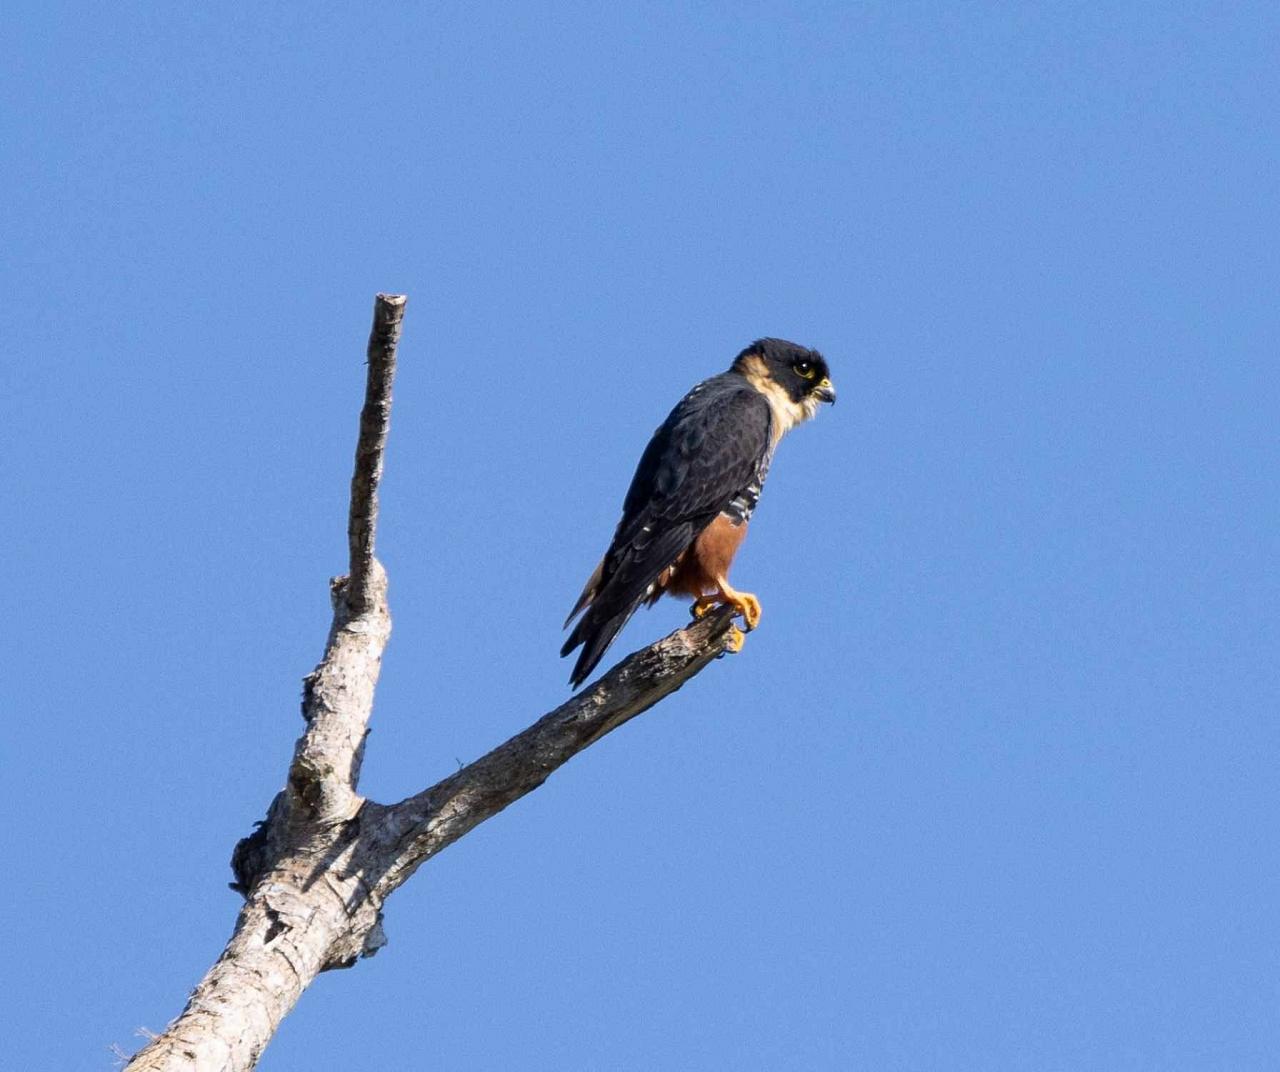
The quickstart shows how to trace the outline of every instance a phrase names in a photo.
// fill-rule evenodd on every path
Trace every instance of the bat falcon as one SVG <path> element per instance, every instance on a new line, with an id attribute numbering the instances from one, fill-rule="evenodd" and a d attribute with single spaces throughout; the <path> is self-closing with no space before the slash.
<path id="1" fill-rule="evenodd" d="M 835 403 L 836 395 L 825 359 L 816 351 L 782 339 L 764 338 L 752 343 L 737 356 L 728 371 L 699 383 L 683 398 L 653 435 L 637 466 L 611 544 L 585 586 L 564 627 L 582 614 L 561 650 L 562 657 L 582 646 L 569 681 L 575 689 L 585 680 L 640 604 L 656 602 L 664 593 L 692 597 L 695 618 L 718 605 L 731 605 L 749 630 L 757 626 L 762 612 L 757 597 L 729 586 L 729 567 L 745 536 L 778 442 L 792 428 L 814 416 L 822 402 Z M 741 648 L 743 634 L 735 628 L 731 638 L 732 651 Z"/>

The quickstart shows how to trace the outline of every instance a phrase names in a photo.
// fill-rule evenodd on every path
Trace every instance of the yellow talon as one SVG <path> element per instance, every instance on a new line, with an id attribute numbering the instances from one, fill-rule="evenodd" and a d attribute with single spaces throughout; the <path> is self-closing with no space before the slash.
<path id="1" fill-rule="evenodd" d="M 720 590 L 710 595 L 702 595 L 696 598 L 691 607 L 691 614 L 694 619 L 700 619 L 717 607 L 727 605 L 732 607 L 735 614 L 741 617 L 749 632 L 758 626 L 762 613 L 762 609 L 759 601 L 753 594 L 736 591 L 722 581 L 720 585 Z"/>
<path id="2" fill-rule="evenodd" d="M 729 630 L 726 634 L 726 642 L 724 650 L 728 653 L 737 653 L 741 651 L 745 640 L 745 634 L 735 626 L 731 626 Z"/>
<path id="3" fill-rule="evenodd" d="M 754 595 L 747 593 L 735 593 L 736 598 L 731 600 L 732 604 L 737 612 L 741 615 L 749 631 L 755 629 L 758 625 L 761 617 L 762 609 L 758 600 Z"/>

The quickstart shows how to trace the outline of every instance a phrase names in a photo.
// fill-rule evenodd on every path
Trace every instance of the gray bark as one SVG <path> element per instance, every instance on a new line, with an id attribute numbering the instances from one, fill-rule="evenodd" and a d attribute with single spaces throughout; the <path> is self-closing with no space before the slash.
<path id="1" fill-rule="evenodd" d="M 369 345 L 369 370 L 357 448 L 348 527 L 350 560 L 347 575 L 330 583 L 334 617 L 323 659 L 304 682 L 303 711 L 306 727 L 296 746 L 284 789 L 274 798 L 260 827 L 236 846 L 232 861 L 236 888 L 245 898 L 228 945 L 192 993 L 182 1013 L 128 1062 L 128 1072 L 240 1072 L 252 1069 L 283 1018 L 320 971 L 350 966 L 385 945 L 381 922 L 384 901 L 428 859 L 545 780 L 572 756 L 669 695 L 726 650 L 731 621 L 726 607 L 628 657 L 596 683 L 475 762 L 400 803 L 382 806 L 358 794 L 358 778 L 382 655 L 390 633 L 386 575 L 374 556 L 379 482 L 389 421 L 396 351 L 406 300 L 403 296 L 378 295 Z"/>

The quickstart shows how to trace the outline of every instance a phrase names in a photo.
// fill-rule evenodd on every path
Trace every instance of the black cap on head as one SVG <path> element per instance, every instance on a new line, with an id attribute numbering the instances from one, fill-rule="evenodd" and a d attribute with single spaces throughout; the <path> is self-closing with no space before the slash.
<path id="1" fill-rule="evenodd" d="M 743 373 L 751 363 L 763 363 L 765 375 L 785 389 L 790 397 L 797 402 L 811 398 L 820 401 L 834 402 L 835 388 L 831 385 L 828 365 L 821 353 L 784 339 L 765 337 L 757 340 L 743 350 L 735 360 L 733 367 Z"/>

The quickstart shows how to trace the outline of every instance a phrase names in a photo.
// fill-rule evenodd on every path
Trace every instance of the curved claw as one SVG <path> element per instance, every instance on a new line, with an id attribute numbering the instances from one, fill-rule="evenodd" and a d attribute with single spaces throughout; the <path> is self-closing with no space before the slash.
<path id="1" fill-rule="evenodd" d="M 719 592 L 709 595 L 701 595 L 695 599 L 690 609 L 691 615 L 695 620 L 700 619 L 718 606 L 731 606 L 737 616 L 741 617 L 748 632 L 758 627 L 762 612 L 761 604 L 753 594 L 737 591 L 724 584 Z"/>
<path id="2" fill-rule="evenodd" d="M 707 597 L 703 596 L 696 599 L 691 606 L 690 611 L 692 618 L 698 620 L 704 617 L 719 604 L 715 597 Z"/>
<path id="3" fill-rule="evenodd" d="M 762 609 L 759 601 L 754 595 L 747 593 L 734 593 L 735 598 L 730 598 L 729 602 L 734 606 L 735 610 L 743 619 L 748 631 L 753 630 L 758 626 L 762 613 Z"/>

